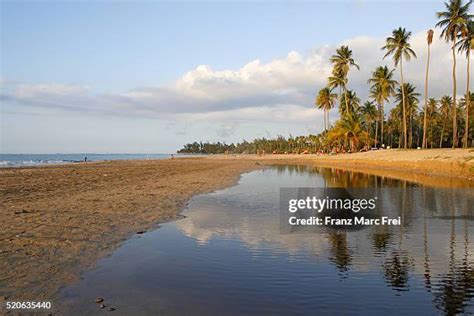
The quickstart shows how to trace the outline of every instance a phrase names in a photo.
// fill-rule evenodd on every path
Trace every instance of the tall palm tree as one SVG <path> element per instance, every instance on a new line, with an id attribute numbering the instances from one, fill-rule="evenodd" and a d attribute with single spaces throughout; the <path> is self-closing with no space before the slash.
<path id="1" fill-rule="evenodd" d="M 470 57 L 471 49 L 474 49 L 474 21 L 471 20 L 462 31 L 462 39 L 457 43 L 458 47 L 458 52 L 465 52 L 467 59 L 467 81 L 466 95 L 470 95 Z M 466 102 L 465 103 L 465 131 L 463 139 L 463 147 L 466 148 L 468 147 L 469 123 L 470 98 L 465 98 Z"/>
<path id="2" fill-rule="evenodd" d="M 345 100 L 346 98 L 346 104 L 348 103 L 347 98 L 347 92 L 348 74 L 351 67 L 354 67 L 359 70 L 361 68 L 355 62 L 352 56 L 352 50 L 350 50 L 348 46 L 343 45 L 336 50 L 336 54 L 331 57 L 330 60 L 334 67 L 333 71 L 333 75 L 335 74 L 341 76 L 343 79 L 340 86 L 342 88 L 344 95 Z"/>
<path id="3" fill-rule="evenodd" d="M 441 117 L 443 122 L 442 124 L 442 128 L 440 138 L 440 142 L 439 147 L 441 148 L 443 143 L 445 128 L 446 130 L 446 123 L 450 114 L 453 101 L 451 97 L 452 96 L 444 95 L 440 100 L 440 109 L 439 107 Z"/>
<path id="4" fill-rule="evenodd" d="M 435 117 L 437 110 L 438 101 L 434 98 L 430 98 L 428 101 L 427 106 L 428 118 L 430 129 L 429 137 L 430 141 L 430 146 L 432 149 L 433 145 L 433 130 L 434 124 L 433 120 Z"/>
<path id="5" fill-rule="evenodd" d="M 368 144 L 370 147 L 370 130 L 372 122 L 377 118 L 377 110 L 373 102 L 374 101 L 366 101 L 360 109 L 363 119 L 365 122 L 367 133 L 369 135 L 369 139 Z M 375 139 L 377 139 L 377 132 L 376 133 Z M 376 130 L 377 131 L 377 127 Z"/>
<path id="6" fill-rule="evenodd" d="M 420 94 L 416 92 L 416 87 L 409 83 L 404 83 L 403 88 L 399 87 L 396 92 L 395 97 L 396 102 L 398 102 L 398 106 L 402 105 L 402 109 L 405 102 L 405 107 L 406 115 L 409 120 L 410 130 L 408 135 L 409 137 L 409 148 L 411 148 L 412 140 L 412 121 L 413 117 L 416 112 L 416 109 L 419 101 L 418 98 Z"/>
<path id="7" fill-rule="evenodd" d="M 333 108 L 337 98 L 337 94 L 333 93 L 331 89 L 327 87 L 325 87 L 319 91 L 317 98 L 316 96 L 315 104 L 319 109 L 324 111 L 324 128 L 326 132 L 327 130 L 327 124 L 329 120 L 329 111 Z"/>
<path id="8" fill-rule="evenodd" d="M 388 66 L 379 66 L 372 73 L 372 77 L 368 81 L 369 84 L 371 84 L 370 91 L 370 96 L 375 99 L 378 104 L 380 108 L 381 132 L 381 143 L 384 144 L 384 105 L 384 101 L 388 101 L 389 99 L 394 93 L 396 81 L 392 79 L 394 70 L 389 70 Z"/>
<path id="9" fill-rule="evenodd" d="M 402 95 L 403 129 L 403 134 L 404 148 L 407 149 L 407 132 L 406 111 L 406 107 L 404 94 L 405 94 L 403 87 L 404 87 L 403 72 L 403 61 L 404 57 L 408 62 L 412 57 L 416 58 L 416 55 L 411 46 L 409 42 L 412 33 L 405 30 L 405 28 L 400 27 L 392 31 L 392 36 L 386 38 L 386 44 L 382 48 L 382 50 L 387 50 L 387 52 L 384 56 L 385 59 L 388 56 L 393 55 L 393 59 L 396 68 L 400 63 L 400 83 Z"/>
<path id="10" fill-rule="evenodd" d="M 434 32 L 431 28 L 427 33 L 427 44 L 428 48 L 427 61 L 426 69 L 425 82 L 425 104 L 424 109 L 423 130 L 423 135 L 422 148 L 427 148 L 427 115 L 428 109 L 427 111 L 428 103 L 428 78 L 429 74 L 430 54 L 430 47 L 432 43 Z"/>
<path id="11" fill-rule="evenodd" d="M 446 11 L 437 12 L 437 16 L 439 20 L 435 27 L 443 28 L 440 38 L 444 38 L 446 42 L 452 42 L 452 49 L 453 65 L 452 69 L 453 85 L 453 119 L 453 141 L 452 146 L 453 148 L 457 147 L 458 143 L 457 127 L 456 106 L 456 52 L 455 50 L 456 42 L 460 35 L 460 32 L 465 28 L 467 23 L 471 20 L 472 16 L 469 12 L 471 1 L 469 1 L 465 4 L 463 4 L 463 0 L 450 0 L 445 3 Z"/>
<path id="12" fill-rule="evenodd" d="M 472 105 L 474 102 L 474 92 L 469 92 L 469 94 L 464 95 L 461 99 L 459 104 L 467 110 L 468 108 L 472 113 L 472 108 L 469 108 L 468 104 Z M 465 146 L 468 147 L 469 147 L 469 134 L 465 140 Z M 469 130 L 470 122 L 468 121 L 466 128 L 466 130 Z M 466 120 L 469 120 L 470 116 L 470 114 L 466 114 Z M 470 97 L 467 96 L 469 95 Z M 472 135 L 471 138 L 472 140 Z"/>

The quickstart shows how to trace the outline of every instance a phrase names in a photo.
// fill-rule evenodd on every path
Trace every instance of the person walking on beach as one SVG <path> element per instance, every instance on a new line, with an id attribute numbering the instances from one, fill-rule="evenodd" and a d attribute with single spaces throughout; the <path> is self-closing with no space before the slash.
<path id="1" fill-rule="evenodd" d="M 85 162 L 87 162 L 87 156 L 85 156 L 84 161 Z"/>

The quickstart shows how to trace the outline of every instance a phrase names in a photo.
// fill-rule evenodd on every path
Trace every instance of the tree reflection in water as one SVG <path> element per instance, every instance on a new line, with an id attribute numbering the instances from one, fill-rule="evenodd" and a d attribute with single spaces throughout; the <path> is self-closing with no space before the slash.
<path id="1" fill-rule="evenodd" d="M 466 305 L 473 296 L 474 286 L 474 270 L 469 261 L 469 246 L 468 223 L 469 214 L 463 214 L 464 222 L 464 254 L 460 263 L 456 258 L 456 215 L 454 207 L 451 206 L 451 236 L 449 246 L 450 252 L 449 271 L 445 274 L 439 276 L 433 286 L 434 300 L 436 307 L 442 310 L 448 315 L 452 315 L 464 312 Z M 468 211 L 467 204 L 465 210 Z"/>
<path id="2" fill-rule="evenodd" d="M 347 233 L 329 233 L 328 239 L 329 239 L 331 246 L 331 255 L 329 258 L 330 261 L 334 263 L 339 272 L 341 272 L 343 277 L 345 273 L 348 272 L 352 261 L 352 256 L 351 251 L 348 244 L 347 237 Z"/>
<path id="3" fill-rule="evenodd" d="M 394 243 L 393 232 L 383 227 L 376 227 L 371 237 L 374 254 L 383 258 L 380 266 L 387 285 L 399 293 L 410 291 L 410 277 L 414 272 L 414 260 L 411 256 L 409 250 L 404 249 L 403 240 L 410 226 L 411 220 L 416 217 L 414 210 L 422 209 L 423 223 L 423 287 L 434 296 L 433 301 L 437 309 L 448 315 L 452 315 L 466 312 L 466 308 L 474 294 L 474 267 L 470 264 L 469 255 L 469 220 L 473 218 L 468 204 L 461 208 L 467 211 L 463 214 L 458 214 L 453 205 L 456 198 L 454 188 L 452 196 L 448 199 L 443 195 L 439 196 L 435 190 L 423 186 L 421 199 L 407 188 L 419 186 L 410 182 L 361 173 L 328 168 L 301 166 L 278 166 L 279 170 L 294 172 L 316 173 L 324 177 L 326 187 L 341 187 L 345 188 L 360 187 L 370 187 L 374 188 L 387 187 L 397 187 L 401 189 L 400 206 L 400 214 L 403 223 L 398 232 L 398 240 Z M 449 219 L 451 225 L 448 270 L 445 274 L 433 274 L 430 264 L 432 259 L 429 252 L 430 236 L 428 219 L 434 216 L 444 220 Z M 349 234 L 345 232 L 329 232 L 328 237 L 330 254 L 328 259 L 334 264 L 343 277 L 348 278 L 353 260 L 353 254 L 349 244 Z M 464 237 L 462 241 L 464 251 L 462 259 L 456 259 L 456 225 L 460 219 L 464 219 Z M 430 214 L 429 203 L 445 203 L 437 209 L 448 209 L 451 214 Z"/>
<path id="4" fill-rule="evenodd" d="M 412 267 L 413 262 L 408 256 L 407 252 L 395 250 L 391 252 L 391 253 L 387 260 L 383 263 L 382 267 L 386 281 L 394 290 L 399 291 L 408 291 L 409 289 L 408 280 L 409 282 L 409 272 L 411 265 Z"/>
<path id="5" fill-rule="evenodd" d="M 373 246 L 377 252 L 376 254 L 382 253 L 386 251 L 390 243 L 391 237 L 390 233 L 386 232 L 384 233 L 376 233 L 372 235 L 372 240 Z"/>

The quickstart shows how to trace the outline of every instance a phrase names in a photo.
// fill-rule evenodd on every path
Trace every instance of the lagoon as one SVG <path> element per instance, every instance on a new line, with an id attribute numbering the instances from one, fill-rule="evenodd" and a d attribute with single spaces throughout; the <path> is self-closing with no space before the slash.
<path id="1" fill-rule="evenodd" d="M 110 256 L 100 260 L 94 268 L 84 273 L 77 284 L 63 288 L 57 299 L 61 311 L 69 315 L 97 313 L 100 309 L 94 301 L 96 297 L 104 297 L 107 306 L 113 306 L 118 314 L 157 315 L 305 315 L 418 314 L 442 314 L 473 313 L 474 278 L 473 253 L 474 228 L 472 203 L 461 209 L 447 199 L 444 192 L 407 182 L 358 173 L 304 166 L 279 166 L 244 174 L 238 184 L 229 188 L 194 197 L 183 213 L 185 218 L 164 224 L 158 229 L 129 239 Z M 406 192 L 395 197 L 406 202 L 398 214 L 386 214 L 393 218 L 402 217 L 402 226 L 372 226 L 353 229 L 325 229 L 309 233 L 283 233 L 280 228 L 279 199 L 280 187 L 364 187 L 393 188 L 393 192 Z M 472 202 L 472 189 L 456 189 L 454 198 L 462 195 L 468 203 Z M 436 203 L 434 208 L 420 208 L 422 201 Z M 386 200 L 394 199 L 387 195 Z"/>

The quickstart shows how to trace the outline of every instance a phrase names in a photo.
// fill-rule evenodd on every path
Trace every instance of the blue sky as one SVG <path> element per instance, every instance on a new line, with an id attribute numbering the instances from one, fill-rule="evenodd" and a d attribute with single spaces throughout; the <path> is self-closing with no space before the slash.
<path id="1" fill-rule="evenodd" d="M 379 55 L 380 42 L 396 27 L 401 25 L 412 31 L 421 44 L 424 32 L 436 23 L 435 12 L 443 8 L 442 2 L 434 1 L 405 2 L 387 1 L 286 1 L 276 2 L 254 1 L 237 2 L 81 1 L 1 1 L 1 23 L 2 135 L 1 152 L 170 152 L 193 140 L 236 141 L 246 138 L 316 132 L 321 130 L 322 117 L 315 114 L 314 122 L 302 119 L 313 104 L 308 92 L 320 88 L 327 66 L 325 62 L 334 47 L 348 41 L 354 45 L 354 54 L 369 64 L 374 57 L 365 52 L 370 50 Z M 369 66 L 354 78 L 354 88 L 364 89 L 362 75 L 370 70 Z M 293 108 L 300 114 L 287 121 L 285 111 Z M 439 43 L 439 58 L 449 66 L 449 60 Z M 418 81 L 417 71 L 413 71 L 413 81 Z"/>

